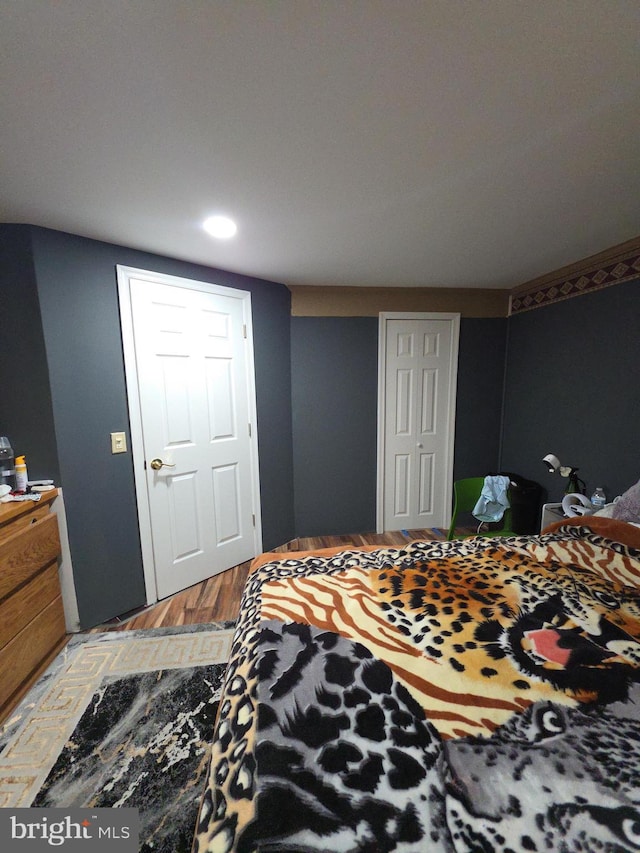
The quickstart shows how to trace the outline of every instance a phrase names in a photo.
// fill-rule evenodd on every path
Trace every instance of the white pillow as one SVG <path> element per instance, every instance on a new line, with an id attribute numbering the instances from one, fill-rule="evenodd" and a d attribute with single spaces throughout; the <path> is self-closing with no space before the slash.
<path id="1" fill-rule="evenodd" d="M 594 516 L 599 516 L 603 517 L 612 518 L 613 516 L 614 503 L 610 503 L 593 513 Z"/>

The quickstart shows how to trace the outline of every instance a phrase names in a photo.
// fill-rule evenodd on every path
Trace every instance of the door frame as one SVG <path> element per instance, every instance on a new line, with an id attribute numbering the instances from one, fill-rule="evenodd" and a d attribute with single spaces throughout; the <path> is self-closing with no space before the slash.
<path id="1" fill-rule="evenodd" d="M 253 531 L 255 555 L 262 552 L 261 500 L 260 496 L 257 416 L 251 300 L 250 292 L 214 284 L 121 265 L 116 265 L 124 361 L 135 491 L 147 606 L 158 601 L 148 485 L 145 467 L 145 456 L 131 298 L 131 279 L 140 280 L 239 299 L 243 304 L 243 313 L 246 330 L 247 358 L 247 373 L 246 380 L 249 399 L 249 415 L 251 427 L 250 444 L 252 483 L 252 502 L 255 524 Z"/>
<path id="2" fill-rule="evenodd" d="M 447 472 L 444 497 L 445 505 L 445 528 L 450 522 L 452 508 L 455 425 L 459 341 L 460 313 L 410 312 L 379 312 L 378 354 L 378 402 L 377 425 L 377 476 L 376 499 L 376 533 L 384 533 L 384 490 L 385 438 L 386 384 L 385 380 L 386 366 L 387 320 L 448 320 L 451 324 L 451 342 L 449 384 L 448 428 L 446 459 L 445 463 Z"/>

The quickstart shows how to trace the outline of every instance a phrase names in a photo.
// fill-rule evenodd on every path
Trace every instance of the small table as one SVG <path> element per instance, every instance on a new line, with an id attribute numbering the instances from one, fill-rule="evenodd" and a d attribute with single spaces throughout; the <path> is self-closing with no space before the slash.
<path id="1" fill-rule="evenodd" d="M 540 529 L 541 531 L 550 524 L 552 523 L 566 518 L 565 514 L 562 508 L 562 503 L 547 503 L 542 506 L 541 524 Z"/>

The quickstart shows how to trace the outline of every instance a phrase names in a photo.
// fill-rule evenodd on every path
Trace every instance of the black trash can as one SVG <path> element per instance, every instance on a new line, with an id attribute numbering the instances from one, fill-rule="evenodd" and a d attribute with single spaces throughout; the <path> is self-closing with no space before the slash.
<path id="1" fill-rule="evenodd" d="M 543 488 L 538 483 L 511 472 L 500 472 L 510 478 L 510 485 L 509 494 L 512 511 L 512 518 L 511 529 L 517 534 L 534 534 L 539 532 L 539 520 Z"/>

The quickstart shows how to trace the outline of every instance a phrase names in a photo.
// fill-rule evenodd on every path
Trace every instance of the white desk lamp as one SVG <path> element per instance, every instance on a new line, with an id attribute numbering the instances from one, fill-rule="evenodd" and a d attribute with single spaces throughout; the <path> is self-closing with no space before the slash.
<path id="1" fill-rule="evenodd" d="M 548 454 L 542 459 L 550 473 L 554 473 L 559 472 L 562 477 L 568 478 L 568 482 L 565 493 L 578 493 L 585 494 L 586 484 L 577 475 L 578 468 L 570 466 L 563 466 L 557 456 L 553 454 Z"/>

